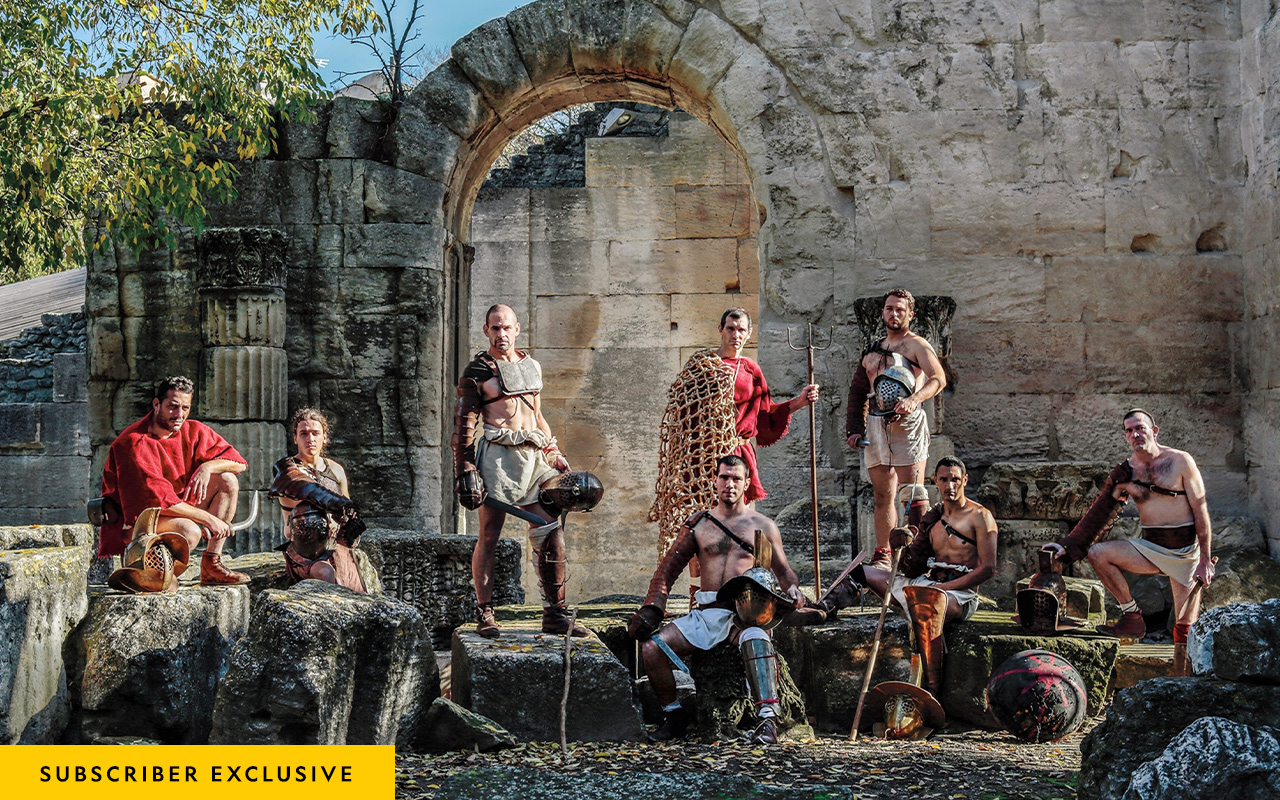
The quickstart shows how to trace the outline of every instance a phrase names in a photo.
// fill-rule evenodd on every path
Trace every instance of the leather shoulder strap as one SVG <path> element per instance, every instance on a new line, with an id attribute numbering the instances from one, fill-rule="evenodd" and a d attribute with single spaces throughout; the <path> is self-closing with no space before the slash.
<path id="1" fill-rule="evenodd" d="M 749 553 L 754 556 L 755 554 L 754 547 L 746 542 L 711 514 L 707 511 L 702 512 L 704 518 L 708 519 L 712 522 L 723 532 Z"/>

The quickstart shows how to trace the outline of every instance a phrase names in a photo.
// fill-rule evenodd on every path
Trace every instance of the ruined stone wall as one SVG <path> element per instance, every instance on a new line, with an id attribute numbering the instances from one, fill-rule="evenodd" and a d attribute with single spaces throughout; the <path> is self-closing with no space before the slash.
<path id="1" fill-rule="evenodd" d="M 1215 515 L 1247 511 L 1246 456 L 1254 460 L 1254 509 L 1277 509 L 1266 452 L 1278 439 L 1267 427 L 1268 308 L 1241 302 L 1245 285 L 1267 287 L 1275 256 L 1270 233 L 1254 241 L 1272 201 L 1267 78 L 1276 70 L 1270 4 L 1180 0 L 834 0 L 828 3 L 727 0 L 708 6 L 676 0 L 542 0 L 478 28 L 455 44 L 453 55 L 418 86 L 388 126 L 371 110 L 340 103 L 314 126 L 287 125 L 280 159 L 247 166 L 238 202 L 214 213 L 213 225 L 272 225 L 289 236 L 289 403 L 316 402 L 340 417 L 334 454 L 351 468 L 356 496 L 392 528 L 452 529 L 446 397 L 467 348 L 455 341 L 455 323 L 467 316 L 472 206 L 492 160 L 514 133 L 553 110 L 579 103 L 622 99 L 684 109 L 713 127 L 740 156 L 759 211 L 760 359 L 778 395 L 792 395 L 803 382 L 803 361 L 786 349 L 785 330 L 808 322 L 837 328 L 836 345 L 819 360 L 819 379 L 830 388 L 820 416 L 821 495 L 853 492 L 858 464 L 843 443 L 844 392 L 856 356 L 852 302 L 896 286 L 954 299 L 952 381 L 943 430 L 968 462 L 1114 460 L 1125 454 L 1118 415 L 1132 404 L 1149 407 L 1161 422 L 1163 441 L 1188 448 L 1203 466 Z M 128 423 L 144 383 L 194 359 L 200 348 L 186 243 L 170 254 L 118 260 L 89 275 L 94 452 L 101 452 L 113 422 Z M 801 498 L 807 492 L 806 437 L 795 434 L 761 455 L 778 497 Z M 1241 435 L 1245 399 L 1255 425 Z M 613 226 L 597 208 L 590 224 Z M 701 310 L 669 321 L 701 320 Z"/>
<path id="2" fill-rule="evenodd" d="M 522 323 L 519 345 L 530 350 L 544 368 L 543 412 L 573 468 L 594 471 L 606 485 L 606 499 L 591 515 L 571 515 L 567 543 L 576 566 L 572 586 L 575 596 L 589 598 L 644 587 L 656 561 L 657 526 L 646 522 L 657 472 L 658 430 L 666 402 L 666 390 L 688 356 L 701 347 L 718 346 L 717 322 L 724 309 L 741 305 L 757 316 L 759 267 L 757 254 L 755 206 L 742 162 L 714 131 L 686 114 L 674 114 L 667 137 L 586 138 L 583 186 L 484 189 L 473 212 L 469 345 L 473 353 L 488 347 L 480 329 L 487 309 L 496 301 L 511 304 Z M 511 520 L 506 532 L 523 542 L 526 524 Z M 536 597 L 536 575 L 526 570 L 526 592 Z"/>
<path id="3" fill-rule="evenodd" d="M 1241 41 L 1240 76 L 1242 95 L 1241 139 L 1249 168 L 1244 192 L 1243 235 L 1244 278 L 1242 288 L 1244 299 L 1243 347 L 1238 356 L 1242 371 L 1247 377 L 1247 393 L 1244 408 L 1244 438 L 1249 469 L 1250 506 L 1268 532 L 1271 555 L 1280 559 L 1280 225 L 1278 221 L 1277 183 L 1280 172 L 1280 131 L 1276 124 L 1280 98 L 1273 88 L 1280 84 L 1280 61 L 1274 55 L 1280 45 L 1280 21 L 1275 18 L 1275 4 L 1259 0 L 1247 0 L 1241 4 L 1242 23 L 1247 31 Z"/>

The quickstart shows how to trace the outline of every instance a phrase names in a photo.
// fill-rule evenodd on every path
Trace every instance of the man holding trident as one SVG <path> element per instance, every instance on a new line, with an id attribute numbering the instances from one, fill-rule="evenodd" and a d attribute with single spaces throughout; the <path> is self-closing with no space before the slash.
<path id="1" fill-rule="evenodd" d="M 660 523 L 659 556 L 665 554 L 690 515 L 715 503 L 714 483 L 717 459 L 730 454 L 740 456 L 749 468 L 744 503 L 751 504 L 767 495 L 758 475 L 755 445 L 769 446 L 787 434 L 791 415 L 817 401 L 820 387 L 811 383 L 796 397 L 782 403 L 773 402 L 764 376 L 756 361 L 741 355 L 751 335 L 751 319 L 745 308 L 737 307 L 724 311 L 719 324 L 720 347 L 695 352 L 672 385 L 661 428 L 658 476 L 649 521 Z M 695 581 L 700 574 L 697 557 L 690 562 L 690 572 Z"/>

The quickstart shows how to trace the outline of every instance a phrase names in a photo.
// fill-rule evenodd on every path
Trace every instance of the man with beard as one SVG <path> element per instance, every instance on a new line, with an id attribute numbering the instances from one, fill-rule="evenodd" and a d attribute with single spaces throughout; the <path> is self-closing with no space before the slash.
<path id="1" fill-rule="evenodd" d="M 939 359 L 928 341 L 909 330 L 915 311 L 915 299 L 909 291 L 900 288 L 891 290 L 885 297 L 882 316 L 888 335 L 870 346 L 863 354 L 852 381 L 849 396 L 846 432 L 850 448 L 866 447 L 863 456 L 873 486 L 876 547 L 871 564 L 885 570 L 890 562 L 889 533 L 898 523 L 895 501 L 900 484 L 912 492 L 906 525 L 918 525 L 929 499 L 922 484 L 930 440 L 927 420 L 921 405 L 944 389 L 947 382 Z"/>
<path id="2" fill-rule="evenodd" d="M 1158 429 L 1150 412 L 1135 407 L 1123 417 L 1124 435 L 1133 453 L 1113 469 L 1098 495 L 1082 519 L 1064 539 L 1043 546 L 1068 563 L 1087 558 L 1102 583 L 1118 602 L 1123 615 L 1114 626 L 1098 626 L 1101 632 L 1118 637 L 1140 639 L 1146 632 L 1143 618 L 1122 572 L 1140 575 L 1163 574 L 1170 578 L 1175 614 L 1174 645 L 1185 647 L 1190 626 L 1199 616 L 1199 593 L 1191 592 L 1198 580 L 1207 586 L 1215 574 L 1211 550 L 1212 533 L 1203 479 L 1191 454 L 1157 443 Z M 1137 506 L 1142 533 L 1140 539 L 1103 541 L 1125 503 L 1131 498 Z"/>
<path id="3" fill-rule="evenodd" d="M 753 547 L 749 543 L 757 531 L 762 532 L 772 548 L 772 574 L 788 608 L 804 606 L 796 575 L 787 562 L 776 523 L 748 506 L 744 496 L 753 479 L 747 461 L 738 455 L 729 455 L 718 459 L 715 483 L 716 504 L 713 508 L 696 513 L 687 521 L 655 572 L 641 608 L 631 618 L 628 634 L 643 642 L 642 657 L 650 683 L 664 711 L 664 723 L 650 737 L 657 742 L 684 736 L 692 714 L 678 702 L 673 666 L 697 650 L 709 650 L 725 640 L 740 647 L 746 665 L 749 685 L 758 713 L 758 723 L 751 737 L 753 742 L 771 744 L 777 742 L 776 716 L 778 701 L 776 657 L 768 633 L 759 626 L 745 626 L 735 615 L 734 601 L 720 596 L 719 590 L 739 576 L 755 571 Z M 668 625 L 661 625 L 671 586 L 691 559 L 697 556 L 702 566 L 702 590 L 698 592 L 697 607 Z"/>
<path id="4" fill-rule="evenodd" d="M 571 623 L 566 602 L 567 561 L 564 534 L 559 521 L 539 500 L 539 489 L 569 468 L 541 412 L 542 371 L 538 362 L 514 346 L 521 328 L 512 307 L 497 303 L 487 311 L 483 331 L 491 346 L 466 367 L 458 383 L 458 401 L 452 445 L 455 459 L 455 492 L 464 507 L 478 510 L 480 531 L 471 564 L 477 603 L 477 635 L 495 639 L 501 634 L 492 607 L 494 554 L 507 513 L 485 503 L 486 496 L 531 513 L 545 521 L 541 526 L 530 522 L 529 541 L 544 600 L 542 631 L 584 637 L 590 633 L 585 627 Z"/>
<path id="5" fill-rule="evenodd" d="M 144 511 L 151 534 L 177 533 L 186 539 L 192 551 L 205 538 L 208 543 L 201 562 L 200 585 L 231 585 L 249 582 L 249 576 L 227 569 L 220 558 L 236 508 L 239 486 L 237 475 L 247 469 L 247 462 L 227 441 L 206 425 L 189 418 L 194 388 L 190 378 L 178 376 L 168 377 L 157 386 L 150 414 L 126 428 L 112 443 L 103 472 L 101 495 L 121 508 L 120 520 L 102 525 L 99 556 L 123 554 Z"/>
<path id="6" fill-rule="evenodd" d="M 923 515 L 919 528 L 902 527 L 893 529 L 888 541 L 894 549 L 906 546 L 899 574 L 890 588 L 888 571 L 869 565 L 852 567 L 810 610 L 821 610 L 827 619 L 855 602 L 866 587 L 883 597 L 887 589 L 911 619 L 922 666 L 923 686 L 940 700 L 943 656 L 943 629 L 945 622 L 970 619 L 979 604 L 977 588 L 995 573 L 997 554 L 997 527 L 991 511 L 964 495 L 969 476 L 962 460 L 948 455 L 938 460 L 933 477 L 942 501 Z"/>

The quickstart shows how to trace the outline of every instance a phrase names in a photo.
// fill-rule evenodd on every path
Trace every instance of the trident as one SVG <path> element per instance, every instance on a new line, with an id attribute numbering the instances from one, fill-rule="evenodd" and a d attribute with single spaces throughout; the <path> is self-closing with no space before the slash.
<path id="1" fill-rule="evenodd" d="M 810 464 L 811 470 L 811 519 L 813 540 L 814 566 L 814 585 L 815 597 L 822 597 L 820 570 L 819 535 L 818 522 L 818 503 L 816 465 L 816 404 L 810 406 L 809 433 Z M 814 381 L 814 351 L 826 350 L 831 346 L 834 336 L 834 327 L 830 328 L 827 345 L 821 347 L 815 346 L 813 324 L 807 323 L 808 339 L 806 346 L 797 348 L 792 342 L 791 328 L 787 328 L 787 344 L 792 350 L 807 350 L 807 378 L 806 385 L 812 385 Z"/>

